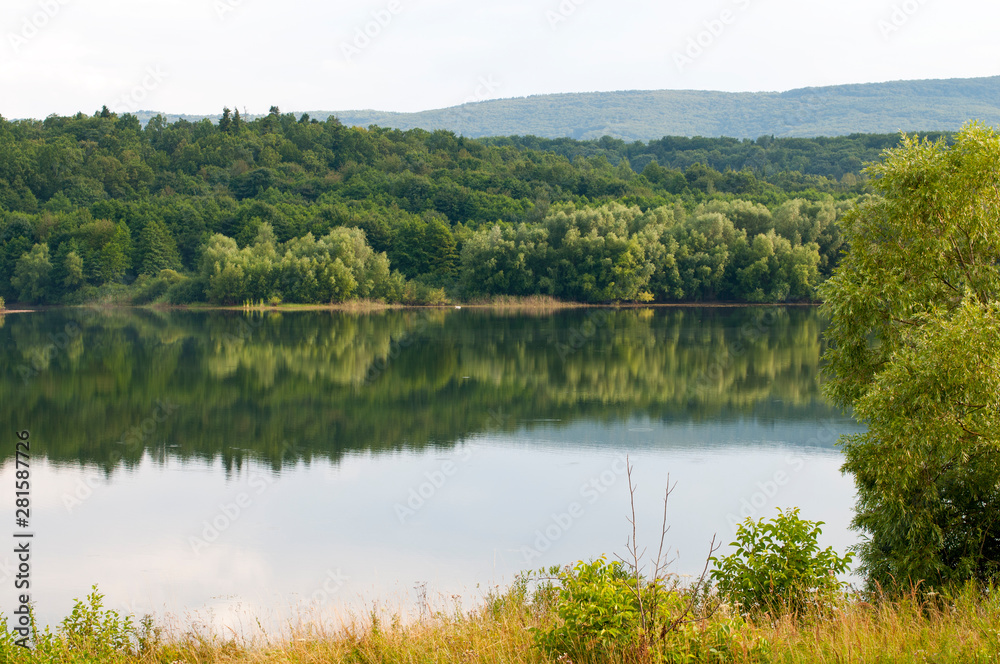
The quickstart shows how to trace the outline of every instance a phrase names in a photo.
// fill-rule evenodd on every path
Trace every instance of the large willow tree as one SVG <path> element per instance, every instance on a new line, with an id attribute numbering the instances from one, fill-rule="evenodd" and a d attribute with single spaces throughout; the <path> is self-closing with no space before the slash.
<path id="1" fill-rule="evenodd" d="M 983 125 L 969 124 L 951 145 L 906 139 L 899 148 L 887 151 L 882 162 L 867 169 L 877 194 L 843 218 L 843 230 L 849 249 L 837 270 L 821 291 L 832 320 L 828 333 L 826 393 L 868 425 L 868 432 L 846 438 L 844 470 L 854 475 L 859 497 L 853 524 L 864 536 L 858 549 L 863 573 L 871 584 L 905 587 L 921 581 L 930 588 L 968 580 L 991 580 L 1000 572 L 1000 225 L 1000 136 Z"/>

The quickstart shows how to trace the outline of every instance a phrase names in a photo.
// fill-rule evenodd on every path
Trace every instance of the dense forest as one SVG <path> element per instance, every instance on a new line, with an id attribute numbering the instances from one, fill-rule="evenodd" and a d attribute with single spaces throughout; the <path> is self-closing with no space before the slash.
<path id="1" fill-rule="evenodd" d="M 867 188 L 859 165 L 894 139 L 884 136 L 805 141 L 664 138 L 645 145 L 606 140 L 594 142 L 461 138 L 449 132 L 346 127 L 333 117 L 322 122 L 273 111 L 249 122 L 228 108 L 218 122 L 151 119 L 144 127 L 135 116 L 109 113 L 0 122 L 0 293 L 9 303 L 77 303 L 90 301 L 242 304 L 248 302 L 334 303 L 361 298 L 391 302 L 428 303 L 503 295 L 543 295 L 584 302 L 767 301 L 809 300 L 837 262 L 842 244 L 835 221 Z"/>
<path id="2" fill-rule="evenodd" d="M 899 146 L 900 134 L 852 134 L 845 136 L 810 138 L 777 138 L 770 136 L 748 139 L 669 136 L 647 142 L 635 141 L 630 143 L 607 136 L 597 140 L 549 139 L 532 136 L 515 136 L 484 139 L 487 144 L 556 153 L 571 160 L 581 157 L 589 158 L 602 156 L 615 165 L 625 158 L 633 170 L 640 172 L 653 161 L 663 167 L 685 170 L 696 164 L 703 164 L 721 172 L 749 170 L 780 188 L 794 190 L 809 182 L 814 186 L 822 186 L 801 176 L 816 175 L 841 180 L 848 185 L 855 184 L 864 165 L 877 161 L 884 151 Z M 919 132 L 914 135 L 931 140 L 953 141 L 954 134 L 949 132 Z"/>

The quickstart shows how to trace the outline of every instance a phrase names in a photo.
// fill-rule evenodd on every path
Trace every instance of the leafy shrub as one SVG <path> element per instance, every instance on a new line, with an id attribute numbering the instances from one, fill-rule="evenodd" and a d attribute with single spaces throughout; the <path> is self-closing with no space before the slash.
<path id="1" fill-rule="evenodd" d="M 619 561 L 607 562 L 603 557 L 591 562 L 578 562 L 574 567 L 561 570 L 557 573 L 560 587 L 555 609 L 562 623 L 547 631 L 535 631 L 536 642 L 543 650 L 554 656 L 567 655 L 575 661 L 585 652 L 602 652 L 607 655 L 634 649 L 639 643 L 640 632 L 638 599 L 629 588 L 630 578 Z"/>
<path id="2" fill-rule="evenodd" d="M 545 654 L 561 661 L 586 662 L 713 661 L 730 649 L 736 621 L 724 619 L 696 618 L 691 613 L 696 603 L 686 591 L 676 586 L 668 588 L 664 579 L 648 580 L 638 578 L 633 567 L 601 557 L 590 562 L 578 562 L 575 566 L 548 570 L 557 580 L 554 608 L 559 622 L 547 629 L 533 628 L 535 643 Z"/>
<path id="3" fill-rule="evenodd" d="M 199 278 L 190 278 L 175 283 L 168 288 L 164 297 L 164 301 L 170 304 L 187 304 L 204 301 L 206 282 Z"/>
<path id="4" fill-rule="evenodd" d="M 116 655 L 129 654 L 137 644 L 137 631 L 130 617 L 122 618 L 116 611 L 103 609 L 103 595 L 98 592 L 95 586 L 85 601 L 77 600 L 70 615 L 63 620 L 59 631 L 68 649 L 109 660 L 114 659 Z"/>
<path id="5" fill-rule="evenodd" d="M 1 295 L 0 298 L 0 311 L 4 310 L 5 308 L 5 301 L 3 297 Z"/>
<path id="6" fill-rule="evenodd" d="M 721 595 L 729 601 L 740 605 L 745 612 L 767 611 L 773 614 L 802 611 L 813 600 L 823 601 L 831 598 L 844 586 L 835 576 L 846 572 L 853 556 L 850 552 L 841 558 L 830 548 L 820 550 L 817 541 L 822 523 L 800 519 L 798 507 L 785 511 L 779 510 L 779 515 L 770 521 L 747 519 L 738 529 L 735 543 L 736 551 L 728 556 L 711 558 L 715 565 L 711 577 Z"/>
<path id="7" fill-rule="evenodd" d="M 54 633 L 48 628 L 34 635 L 33 650 L 28 650 L 14 644 L 5 620 L 0 619 L 0 626 L 3 635 L 0 639 L 0 662 L 32 662 L 36 661 L 89 664 L 123 662 L 134 661 L 157 648 L 160 641 L 160 634 L 148 616 L 137 627 L 130 616 L 122 617 L 118 612 L 104 608 L 104 597 L 95 586 L 85 600 L 76 600 L 73 610 L 61 623 Z"/>
<path id="8" fill-rule="evenodd" d="M 188 280 L 188 278 L 171 269 L 162 269 L 156 277 L 145 275 L 140 276 L 133 285 L 135 292 L 132 303 L 139 304 L 146 304 L 162 298 L 168 291 L 173 286 Z"/>
<path id="9" fill-rule="evenodd" d="M 401 297 L 402 302 L 406 304 L 417 305 L 428 305 L 432 306 L 446 304 L 448 300 L 445 290 L 442 288 L 429 285 L 420 280 L 411 280 L 405 284 Z"/>

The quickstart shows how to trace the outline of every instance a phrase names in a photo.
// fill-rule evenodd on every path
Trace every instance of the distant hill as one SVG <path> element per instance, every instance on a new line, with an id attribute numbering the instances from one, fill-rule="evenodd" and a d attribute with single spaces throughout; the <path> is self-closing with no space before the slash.
<path id="1" fill-rule="evenodd" d="M 1000 126 L 1000 76 L 984 78 L 905 81 L 805 88 L 781 92 L 736 93 L 684 90 L 636 91 L 556 94 L 477 102 L 449 108 L 411 113 L 384 112 L 371 110 L 309 111 L 310 117 L 321 121 L 333 114 L 345 124 L 361 126 L 375 125 L 403 129 L 446 129 L 468 137 L 528 135 L 550 138 L 596 139 L 607 135 L 629 141 L 647 141 L 668 136 L 725 136 L 737 138 L 838 136 L 859 133 L 880 134 L 922 130 L 955 131 L 971 118 Z M 167 116 L 171 119 L 199 119 L 206 116 Z M 139 118 L 145 122 L 154 113 L 142 112 Z"/>

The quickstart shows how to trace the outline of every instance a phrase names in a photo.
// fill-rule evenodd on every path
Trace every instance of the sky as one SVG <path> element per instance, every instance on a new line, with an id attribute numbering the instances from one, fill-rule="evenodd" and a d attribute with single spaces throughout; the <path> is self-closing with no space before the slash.
<path id="1" fill-rule="evenodd" d="M 995 35 L 1000 19 L 1000 3 L 966 0 L 710 0 L 706 2 L 615 0 L 326 0 L 4 0 L 0 6 L 0 115 L 9 119 L 94 112 L 106 104 L 118 113 L 142 110 L 196 114 L 219 113 L 224 106 L 263 114 L 274 104 L 284 111 L 371 109 L 412 112 L 475 101 L 550 93 L 651 89 L 692 89 L 738 91 L 779 91 L 802 87 L 908 79 L 993 76 L 1000 73 L 1000 44 Z"/>

